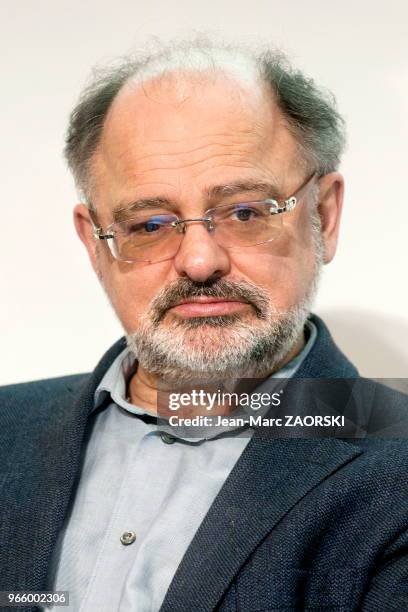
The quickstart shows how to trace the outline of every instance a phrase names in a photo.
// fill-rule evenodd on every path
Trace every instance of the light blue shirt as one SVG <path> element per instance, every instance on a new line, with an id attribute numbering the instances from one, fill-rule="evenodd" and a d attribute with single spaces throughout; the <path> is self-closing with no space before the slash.
<path id="1" fill-rule="evenodd" d="M 172 444 L 156 424 L 142 419 L 149 412 L 126 401 L 126 385 L 135 363 L 128 348 L 114 360 L 95 392 L 95 409 L 99 408 L 85 452 L 81 476 L 72 507 L 67 517 L 54 552 L 48 583 L 49 590 L 69 590 L 71 604 L 63 609 L 75 612 L 158 612 L 180 562 L 212 503 L 249 441 L 253 431 L 230 431 L 202 439 L 172 438 Z M 315 325 L 308 320 L 309 339 L 300 354 L 271 378 L 290 378 L 313 347 L 317 334 Z"/>

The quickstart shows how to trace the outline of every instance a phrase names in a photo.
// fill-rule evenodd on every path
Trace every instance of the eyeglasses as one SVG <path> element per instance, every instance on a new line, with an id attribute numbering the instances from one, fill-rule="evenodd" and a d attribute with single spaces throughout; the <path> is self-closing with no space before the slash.
<path id="1" fill-rule="evenodd" d="M 117 260 L 129 263 L 141 262 L 154 263 L 174 258 L 179 248 L 188 223 L 203 222 L 207 224 L 207 230 L 213 234 L 217 243 L 225 249 L 239 249 L 271 242 L 280 236 L 282 229 L 282 213 L 293 211 L 305 194 L 317 174 L 315 172 L 298 190 L 280 205 L 275 199 L 271 199 L 222 205 L 209 209 L 204 213 L 204 217 L 184 219 L 172 214 L 152 214 L 142 210 L 127 220 L 109 225 L 105 232 L 99 227 L 94 227 L 94 236 L 101 240 L 106 240 L 113 256 Z"/>

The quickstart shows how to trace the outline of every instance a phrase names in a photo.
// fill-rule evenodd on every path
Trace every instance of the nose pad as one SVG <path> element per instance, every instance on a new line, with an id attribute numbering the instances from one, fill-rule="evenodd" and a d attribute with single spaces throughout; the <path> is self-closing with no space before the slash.
<path id="1" fill-rule="evenodd" d="M 207 223 L 207 228 L 209 232 L 211 232 L 215 230 L 215 227 L 213 219 L 210 217 L 206 219 Z"/>
<path id="2" fill-rule="evenodd" d="M 186 230 L 186 227 L 188 223 L 197 222 L 203 222 L 207 224 L 207 229 L 209 232 L 214 230 L 215 228 L 212 217 L 207 217 L 205 218 L 197 218 L 182 220 L 176 222 L 176 228 L 179 233 L 181 233 L 185 234 Z"/>

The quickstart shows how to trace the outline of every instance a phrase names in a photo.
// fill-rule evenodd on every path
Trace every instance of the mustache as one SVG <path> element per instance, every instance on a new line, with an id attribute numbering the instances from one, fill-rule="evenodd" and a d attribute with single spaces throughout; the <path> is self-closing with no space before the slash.
<path id="1" fill-rule="evenodd" d="M 198 297 L 208 297 L 223 298 L 245 302 L 252 306 L 257 317 L 264 320 L 270 305 L 270 300 L 265 290 L 247 281 L 232 281 L 224 279 L 209 280 L 202 282 L 193 281 L 187 278 L 181 278 L 176 281 L 164 289 L 159 295 L 155 297 L 151 304 L 150 309 L 153 322 L 157 324 L 163 319 L 167 311 L 181 300 Z"/>

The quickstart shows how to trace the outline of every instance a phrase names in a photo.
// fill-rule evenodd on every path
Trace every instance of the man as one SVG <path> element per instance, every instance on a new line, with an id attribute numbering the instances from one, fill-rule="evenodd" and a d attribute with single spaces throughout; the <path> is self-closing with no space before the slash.
<path id="1" fill-rule="evenodd" d="M 338 168 L 344 144 L 344 124 L 333 104 L 311 81 L 290 67 L 280 54 L 182 43 L 123 64 L 99 76 L 83 94 L 71 117 L 65 153 L 83 198 L 73 211 L 76 229 L 126 335 L 108 350 L 92 373 L 17 385 L 2 389 L 2 456 L 1 589 L 10 592 L 69 591 L 69 609 L 85 611 L 192 611 L 331 610 L 398 611 L 408 608 L 407 443 L 393 428 L 385 438 L 366 434 L 360 415 L 404 414 L 407 399 L 385 388 L 359 383 L 357 370 L 337 348 L 322 320 L 310 314 L 321 268 L 335 256 L 343 198 L 343 180 Z M 340 387 L 325 387 L 324 402 L 360 427 L 357 438 L 341 422 L 330 435 L 276 434 L 277 428 L 225 426 L 201 429 L 191 436 L 164 431 L 171 409 L 158 409 L 162 396 L 198 379 L 223 382 L 236 390 L 244 379 L 252 391 L 267 388 L 280 405 L 293 380 L 340 381 Z M 312 398 L 300 384 L 283 410 L 285 414 L 299 401 L 307 416 Z M 237 414 L 217 403 L 215 415 Z M 186 414 L 194 415 L 194 406 L 187 402 Z M 272 402 L 265 414 L 277 415 Z"/>

